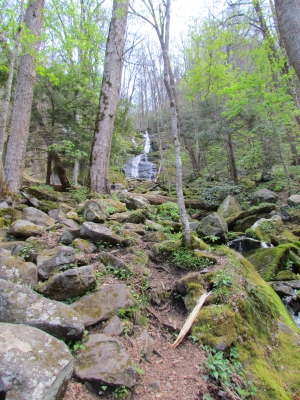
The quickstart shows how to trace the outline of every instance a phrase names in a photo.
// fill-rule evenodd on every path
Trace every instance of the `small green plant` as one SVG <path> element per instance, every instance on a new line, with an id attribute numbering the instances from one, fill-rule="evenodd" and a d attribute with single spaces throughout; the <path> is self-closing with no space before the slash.
<path id="1" fill-rule="evenodd" d="M 160 218 L 162 219 L 171 220 L 175 222 L 178 222 L 179 220 L 179 214 L 178 205 L 175 203 L 169 202 L 168 202 L 161 204 L 158 208 L 158 213 Z"/>
<path id="2" fill-rule="evenodd" d="M 86 343 L 88 340 L 88 333 L 90 333 L 86 330 L 85 329 L 82 341 L 78 341 L 72 342 L 74 341 L 69 341 L 67 344 L 72 355 L 76 356 L 79 350 L 86 350 L 86 349 L 83 343 Z"/>
<path id="3" fill-rule="evenodd" d="M 205 266 L 212 265 L 214 261 L 207 258 L 197 256 L 194 252 L 194 251 L 187 248 L 181 248 L 179 249 L 174 251 L 172 255 L 173 260 L 175 265 L 182 268 L 187 269 L 196 269 Z"/>
<path id="4" fill-rule="evenodd" d="M 27 260 L 30 256 L 30 254 L 34 253 L 35 250 L 33 244 L 31 243 L 29 243 L 25 245 L 20 251 L 21 257 L 25 260 Z"/>
<path id="5" fill-rule="evenodd" d="M 106 274 L 112 273 L 114 276 L 122 280 L 124 280 L 131 276 L 132 274 L 131 272 L 124 268 L 117 269 L 110 265 L 108 265 L 105 270 Z"/>
<path id="6" fill-rule="evenodd" d="M 229 241 L 233 240 L 238 238 L 238 234 L 236 232 L 228 231 L 226 235 L 226 240 Z"/>
<path id="7" fill-rule="evenodd" d="M 106 242 L 101 240 L 100 241 L 96 243 L 96 247 L 97 246 L 99 250 L 104 250 L 108 248 L 112 248 L 113 246 L 110 242 Z"/>
<path id="8" fill-rule="evenodd" d="M 218 352 L 214 349 L 205 348 L 208 352 L 208 359 L 205 363 L 209 375 L 216 383 L 222 387 L 224 387 L 240 399 L 254 398 L 256 394 L 256 389 L 252 382 L 247 380 L 246 377 L 245 372 L 239 359 L 239 356 L 236 347 L 232 346 L 229 350 L 227 357 L 225 353 L 221 351 Z"/>
<path id="9" fill-rule="evenodd" d="M 205 241 L 211 242 L 213 243 L 217 241 L 218 240 L 220 239 L 216 236 L 212 235 L 207 235 L 209 236 L 204 236 L 202 239 Z"/>
<path id="10" fill-rule="evenodd" d="M 197 336 L 191 335 L 187 337 L 190 338 L 192 340 L 193 344 L 198 343 L 199 343 L 199 338 Z"/>
<path id="11" fill-rule="evenodd" d="M 102 385 L 100 388 L 99 393 L 100 395 L 104 394 L 105 390 L 106 392 L 107 386 L 103 385 Z"/>
<path id="12" fill-rule="evenodd" d="M 285 270 L 287 270 L 293 272 L 293 261 L 292 261 L 288 259 L 285 264 Z"/>
<path id="13" fill-rule="evenodd" d="M 138 375 L 141 376 L 145 374 L 145 371 L 139 367 L 139 366 L 135 364 L 135 368 Z"/>
<path id="14" fill-rule="evenodd" d="M 214 289 L 218 289 L 226 287 L 228 288 L 229 287 L 232 285 L 232 279 L 230 275 L 226 274 L 226 272 L 222 270 L 221 270 L 217 272 L 216 279 L 213 285 Z"/>
<path id="15" fill-rule="evenodd" d="M 115 399 L 125 399 L 129 394 L 129 393 L 128 389 L 124 386 L 120 386 L 113 391 L 113 395 Z"/>

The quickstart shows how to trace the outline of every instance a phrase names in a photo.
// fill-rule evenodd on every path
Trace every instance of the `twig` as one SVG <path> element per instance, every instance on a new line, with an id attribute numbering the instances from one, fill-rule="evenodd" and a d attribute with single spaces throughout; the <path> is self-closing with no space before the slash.
<path id="1" fill-rule="evenodd" d="M 152 315 L 156 317 L 159 322 L 163 325 L 174 330 L 175 331 L 179 332 L 179 328 L 177 328 L 173 326 L 172 325 L 162 321 L 160 317 L 154 310 L 147 306 L 146 308 Z"/>

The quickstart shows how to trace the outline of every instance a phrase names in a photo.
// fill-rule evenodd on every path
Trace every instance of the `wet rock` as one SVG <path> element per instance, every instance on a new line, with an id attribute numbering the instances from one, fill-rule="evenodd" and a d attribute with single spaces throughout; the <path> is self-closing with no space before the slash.
<path id="1" fill-rule="evenodd" d="M 0 323 L 0 374 L 7 390 L 7 399 L 12 400 L 46 400 L 61 399 L 64 395 L 69 381 L 73 372 L 73 358 L 70 353 L 67 346 L 61 341 L 35 328 L 23 325 Z"/>
<path id="2" fill-rule="evenodd" d="M 94 325 L 101 321 L 106 320 L 117 313 L 120 308 L 125 310 L 133 306 L 134 302 L 131 296 L 129 288 L 124 284 L 115 284 L 102 287 L 99 291 L 90 294 L 83 297 L 79 300 L 71 304 L 70 307 L 80 315 L 86 327 Z"/>
<path id="3" fill-rule="evenodd" d="M 133 387 L 136 383 L 136 371 L 133 363 L 127 354 L 120 341 L 115 338 L 109 337 L 103 334 L 96 334 L 94 335 L 90 335 L 88 341 L 85 345 L 86 350 L 80 353 L 75 363 L 75 375 L 79 380 L 96 384 L 123 385 L 127 387 Z"/>
<path id="4" fill-rule="evenodd" d="M 22 219 L 33 223 L 34 224 L 48 228 L 53 226 L 55 224 L 55 220 L 45 213 L 33 207 L 29 207 L 23 210 Z"/>
<path id="5" fill-rule="evenodd" d="M 92 266 L 84 266 L 77 268 L 68 270 L 64 272 L 58 273 L 52 276 L 45 282 L 39 287 L 38 291 L 46 297 L 55 300 L 59 301 L 63 301 L 69 298 L 83 295 L 86 292 L 90 290 L 95 286 L 96 282 L 94 271 Z"/>
<path id="6" fill-rule="evenodd" d="M 271 282 L 270 284 L 274 291 L 281 297 L 288 296 L 292 296 L 294 295 L 294 291 L 290 286 L 286 285 L 284 281 L 280 281 L 276 282 Z"/>
<path id="7" fill-rule="evenodd" d="M 4 322 L 29 325 L 40 329 L 50 334 L 55 337 L 60 339 L 64 338 L 68 340 L 79 340 L 83 337 L 84 327 L 80 316 L 67 305 L 59 302 L 48 300 L 35 292 L 26 286 L 17 285 L 7 281 L 0 279 L 0 322 Z"/>
<path id="8" fill-rule="evenodd" d="M 74 248 L 66 246 L 59 246 L 55 248 L 43 250 L 37 257 L 37 262 L 38 272 L 40 279 L 44 280 L 48 279 L 50 275 L 53 271 L 58 270 L 60 266 L 67 264 L 73 263 L 75 260 L 75 252 Z"/>
<path id="9" fill-rule="evenodd" d="M 45 227 L 38 225 L 35 224 L 31 222 L 23 220 L 17 220 L 11 227 L 9 233 L 16 237 L 23 237 L 27 238 L 31 236 L 35 236 L 40 235 L 44 232 L 45 228 Z"/>

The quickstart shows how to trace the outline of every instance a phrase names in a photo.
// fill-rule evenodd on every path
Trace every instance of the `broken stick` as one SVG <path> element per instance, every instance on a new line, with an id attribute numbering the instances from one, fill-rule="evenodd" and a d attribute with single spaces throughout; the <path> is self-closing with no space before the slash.
<path id="1" fill-rule="evenodd" d="M 171 346 L 172 349 L 174 349 L 179 345 L 186 335 L 190 329 L 204 303 L 209 296 L 210 296 L 212 292 L 208 292 L 210 293 L 204 293 L 199 299 L 196 305 L 186 321 L 181 330 L 177 338 L 173 344 Z"/>

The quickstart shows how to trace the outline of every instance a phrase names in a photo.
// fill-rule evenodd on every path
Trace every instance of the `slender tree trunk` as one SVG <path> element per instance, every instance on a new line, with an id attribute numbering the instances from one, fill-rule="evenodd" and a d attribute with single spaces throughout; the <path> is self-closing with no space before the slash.
<path id="1" fill-rule="evenodd" d="M 281 38 L 284 44 L 285 49 L 291 64 L 294 68 L 299 80 L 300 80 L 300 14 L 300 0 L 275 0 L 275 6 L 279 30 Z"/>
<path id="2" fill-rule="evenodd" d="M 229 168 L 231 177 L 236 185 L 238 184 L 237 170 L 236 167 L 234 153 L 233 148 L 232 137 L 230 133 L 231 132 L 227 132 L 227 150 L 228 154 Z"/>
<path id="3" fill-rule="evenodd" d="M 42 25 L 42 20 L 44 4 L 44 0 L 36 0 L 29 3 L 26 11 L 25 20 L 26 27 L 33 37 L 34 41 L 31 45 L 31 53 L 25 53 L 21 58 L 18 72 L 15 93 L 14 106 L 11 121 L 9 138 L 8 140 L 4 168 L 6 181 L 12 192 L 16 193 L 19 189 L 21 185 L 28 137 L 34 86 L 36 77 L 35 60 L 36 54 L 39 49 L 39 37 L 41 33 Z"/>
<path id="4" fill-rule="evenodd" d="M 91 191 L 105 194 L 110 193 L 110 186 L 108 180 L 108 175 L 113 129 L 119 92 L 119 86 L 121 81 L 122 61 L 125 43 L 125 33 L 126 29 L 129 0 L 114 0 L 113 7 L 113 12 L 110 24 L 108 39 L 106 47 L 106 52 L 103 77 L 99 106 L 94 135 L 94 140 L 92 148 L 90 166 L 90 187 Z"/>
<path id="5" fill-rule="evenodd" d="M 73 179 L 72 179 L 74 184 L 77 185 L 78 178 L 79 172 L 79 163 L 77 159 L 74 164 L 73 175 Z"/>
<path id="6" fill-rule="evenodd" d="M 47 175 L 46 184 L 50 185 L 51 169 L 52 161 L 54 164 L 55 168 L 55 172 L 57 175 L 61 183 L 62 187 L 62 191 L 66 191 L 67 189 L 71 187 L 65 168 L 64 168 L 58 155 L 55 151 L 53 151 L 53 150 L 49 152 L 47 166 Z"/>
<path id="7" fill-rule="evenodd" d="M 14 69 L 15 59 L 18 53 L 19 46 L 19 42 L 22 26 L 23 21 L 24 5 L 24 0 L 22 0 L 21 4 L 20 17 L 20 25 L 18 29 L 16 34 L 14 48 L 10 58 L 9 71 L 8 78 L 6 86 L 6 92 L 3 100 L 1 117 L 0 122 L 0 156 L 1 158 L 4 149 L 4 145 L 7 119 L 10 101 L 13 77 L 14 73 Z"/>

